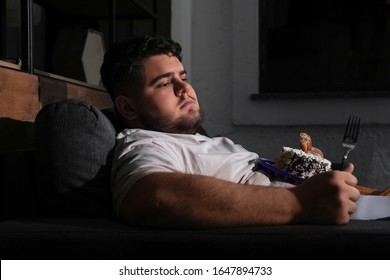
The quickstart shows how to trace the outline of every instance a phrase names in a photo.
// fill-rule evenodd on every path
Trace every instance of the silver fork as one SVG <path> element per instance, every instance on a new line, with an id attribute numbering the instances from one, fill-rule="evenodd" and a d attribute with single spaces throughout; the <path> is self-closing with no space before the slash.
<path id="1" fill-rule="evenodd" d="M 344 170 L 345 166 L 345 162 L 347 159 L 350 151 L 352 151 L 356 146 L 357 141 L 359 133 L 360 123 L 360 117 L 351 115 L 350 114 L 344 134 L 342 144 L 343 149 L 344 147 L 344 153 L 340 166 L 340 170 Z"/>

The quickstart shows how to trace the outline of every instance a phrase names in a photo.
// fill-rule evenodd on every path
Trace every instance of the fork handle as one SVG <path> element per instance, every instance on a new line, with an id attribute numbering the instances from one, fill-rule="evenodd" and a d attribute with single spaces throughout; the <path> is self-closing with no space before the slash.
<path id="1" fill-rule="evenodd" d="M 341 161 L 339 170 L 343 171 L 345 168 L 345 164 L 346 160 L 348 157 L 350 150 L 349 150 L 345 152 Z"/>
<path id="2" fill-rule="evenodd" d="M 343 171 L 345 168 L 345 158 L 343 157 L 339 167 L 339 170 Z"/>
<path id="3" fill-rule="evenodd" d="M 340 169 L 342 172 L 345 168 L 346 159 L 347 159 L 349 152 L 346 152 L 343 157 L 340 164 Z"/>

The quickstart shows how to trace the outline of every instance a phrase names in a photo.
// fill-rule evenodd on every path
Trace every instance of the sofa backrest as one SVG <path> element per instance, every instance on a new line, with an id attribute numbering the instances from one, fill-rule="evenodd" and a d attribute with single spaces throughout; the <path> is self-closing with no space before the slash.
<path id="1" fill-rule="evenodd" d="M 110 188 L 110 173 L 112 157 L 114 152 L 117 131 L 122 128 L 114 110 L 106 110 L 102 111 L 85 101 L 70 99 L 47 105 L 41 109 L 35 120 L 35 151 L 34 158 L 36 195 L 38 204 L 42 213 L 47 216 L 66 217 L 113 217 L 113 213 Z"/>

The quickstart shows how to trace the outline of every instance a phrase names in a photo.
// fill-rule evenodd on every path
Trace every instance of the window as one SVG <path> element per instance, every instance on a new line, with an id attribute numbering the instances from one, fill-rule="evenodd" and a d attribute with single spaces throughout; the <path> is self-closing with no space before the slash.
<path id="1" fill-rule="evenodd" d="M 233 20 L 232 25 L 233 36 L 232 69 L 233 73 L 232 86 L 233 95 L 232 104 L 232 119 L 235 125 L 263 125 L 267 126 L 274 125 L 278 126 L 323 125 L 344 125 L 349 114 L 357 114 L 364 120 L 364 124 L 390 124 L 390 91 L 385 90 L 381 91 L 335 91 L 331 92 L 310 90 L 298 91 L 298 86 L 293 84 L 285 85 L 285 91 L 276 91 L 264 90 L 264 85 L 259 78 L 265 79 L 260 74 L 259 62 L 264 62 L 259 58 L 260 42 L 259 21 L 261 9 L 257 6 L 265 3 L 278 2 L 281 0 L 274 0 L 265 2 L 261 0 L 248 0 L 244 1 L 232 1 Z"/>
<path id="2" fill-rule="evenodd" d="M 291 1 L 287 0 L 259 0 L 259 93 L 251 95 L 253 99 L 259 99 L 279 97 L 294 97 L 298 96 L 313 97 L 381 97 L 390 96 L 390 0 L 330 0 L 326 1 L 312 0 Z"/>

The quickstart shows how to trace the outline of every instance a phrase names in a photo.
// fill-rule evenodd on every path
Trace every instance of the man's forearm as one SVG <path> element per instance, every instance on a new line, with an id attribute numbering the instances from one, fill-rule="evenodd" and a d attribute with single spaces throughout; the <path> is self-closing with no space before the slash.
<path id="1" fill-rule="evenodd" d="M 131 188 L 122 205 L 120 217 L 125 222 L 149 226 L 192 227 L 209 227 L 232 226 L 263 224 L 283 224 L 290 223 L 300 209 L 297 199 L 290 190 L 282 188 L 273 188 L 262 186 L 242 185 L 206 176 L 175 173 L 153 173 L 140 180 Z"/>

